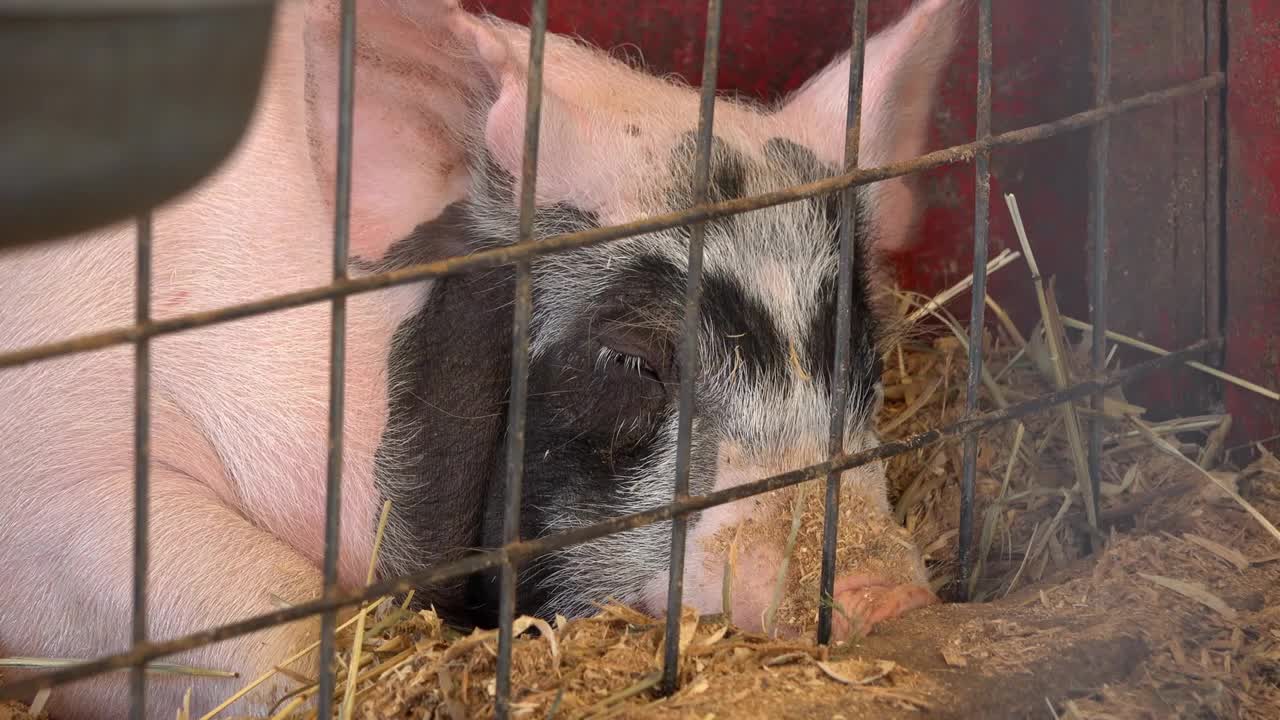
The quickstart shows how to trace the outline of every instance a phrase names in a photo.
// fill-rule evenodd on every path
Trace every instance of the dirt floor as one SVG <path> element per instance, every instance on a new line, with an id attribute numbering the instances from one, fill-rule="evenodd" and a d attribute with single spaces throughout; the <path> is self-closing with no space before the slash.
<path id="1" fill-rule="evenodd" d="M 1222 446 L 1229 417 L 1213 416 L 1134 424 L 1141 412 L 1116 392 L 1109 397 L 1099 533 L 1091 528 L 1076 480 L 1078 456 L 1065 424 L 1085 421 L 1087 405 L 1076 405 L 1074 419 L 1057 410 L 988 432 L 981 437 L 974 543 L 980 562 L 971 591 L 977 603 L 936 605 L 881 624 L 869 637 L 829 649 L 737 632 L 716 618 L 685 617 L 681 690 L 668 698 L 654 692 L 662 651 L 662 625 L 623 607 L 610 606 L 598 618 L 549 624 L 524 620 L 514 653 L 514 715 L 529 718 L 1018 718 L 1280 718 L 1280 540 L 1246 509 L 1247 504 L 1273 523 L 1280 522 L 1280 461 L 1262 451 L 1239 468 Z M 366 632 L 354 718 L 478 718 L 491 716 L 497 641 L 494 632 L 463 634 L 444 626 L 431 612 L 407 614 L 388 604 Z M 897 519 L 925 553 L 933 583 L 944 595 L 954 586 L 961 446 L 957 440 L 892 460 L 888 469 Z M 900 352 L 891 352 L 882 425 L 891 439 L 958 418 L 963 406 L 964 350 L 956 337 L 903 338 Z M 1008 329 L 989 340 L 985 407 L 1015 402 L 1050 388 L 1053 361 L 1038 334 L 1030 342 Z M 1071 347 L 1067 375 L 1081 378 L 1087 348 Z M 0 706 L 0 720 L 26 720 L 19 708 Z M 310 698 L 315 686 L 300 683 L 295 698 Z"/>

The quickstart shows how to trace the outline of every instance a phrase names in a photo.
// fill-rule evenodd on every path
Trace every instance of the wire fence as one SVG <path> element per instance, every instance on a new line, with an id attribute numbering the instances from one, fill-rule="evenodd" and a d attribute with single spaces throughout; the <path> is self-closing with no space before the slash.
<path id="1" fill-rule="evenodd" d="M 23 697 L 38 690 L 114 670 L 131 669 L 132 718 L 145 717 L 145 664 L 159 658 L 316 615 L 322 616 L 318 717 L 331 717 L 336 611 L 376 598 L 493 569 L 501 569 L 495 715 L 505 719 L 510 713 L 513 626 L 519 565 L 556 550 L 657 522 L 672 521 L 669 585 L 662 690 L 676 690 L 679 664 L 678 641 L 687 520 L 689 514 L 808 481 L 826 479 L 826 501 L 820 592 L 829 597 L 833 591 L 840 477 L 844 471 L 956 437 L 964 438 L 959 537 L 960 593 L 969 587 L 978 432 L 1063 403 L 1089 399 L 1099 408 L 1104 390 L 1221 349 L 1218 336 L 1106 376 L 1106 175 L 1111 117 L 1217 91 L 1226 85 L 1222 71 L 1212 68 L 1198 80 L 1115 102 L 1110 99 L 1112 0 L 1096 0 L 1097 74 L 1093 109 L 1000 134 L 992 134 L 992 0 L 978 0 L 977 134 L 973 141 L 881 167 L 857 167 L 868 0 L 854 1 L 844 171 L 825 180 L 722 202 L 707 203 L 723 0 L 708 0 L 694 183 L 695 201 L 691 208 L 621 224 L 537 239 L 532 236 L 548 0 L 533 0 L 518 241 L 505 247 L 355 278 L 347 276 L 351 184 L 354 53 L 356 38 L 355 0 L 342 0 L 336 207 L 334 217 L 333 283 L 261 300 L 157 321 L 150 318 L 152 232 L 149 215 L 138 218 L 136 324 L 0 354 L 0 369 L 121 344 L 135 345 L 135 515 L 132 649 L 28 678 L 0 687 L 0 697 Z M 530 264 L 534 258 L 680 226 L 690 228 L 689 268 L 680 359 L 683 368 L 697 368 L 698 346 L 693 332 L 699 319 L 703 238 L 707 221 L 836 192 L 843 194 L 838 288 L 835 398 L 847 396 L 855 223 L 853 192 L 858 186 L 966 161 L 975 165 L 973 281 L 965 419 L 853 454 L 844 450 L 844 408 L 837 402 L 831 417 L 828 461 L 704 495 L 688 495 L 696 371 L 681 372 L 675 492 L 670 504 L 526 541 L 519 534 L 528 381 L 529 327 L 533 304 Z M 148 560 L 150 340 L 158 336 L 324 301 L 332 303 L 329 434 L 323 594 L 320 599 L 162 642 L 147 641 L 145 600 Z M 346 298 L 358 293 L 509 264 L 516 270 L 506 462 L 503 546 L 403 577 L 383 579 L 356 592 L 338 591 L 336 577 L 342 481 Z M 992 152 L 1087 128 L 1091 130 L 1089 242 L 1094 259 L 1090 296 L 1093 378 L 994 412 L 978 413 L 988 261 L 991 160 Z M 1088 510 L 1096 518 L 1102 441 L 1102 425 L 1095 419 L 1090 425 Z M 832 631 L 832 606 L 820 603 L 817 640 L 827 644 Z"/>

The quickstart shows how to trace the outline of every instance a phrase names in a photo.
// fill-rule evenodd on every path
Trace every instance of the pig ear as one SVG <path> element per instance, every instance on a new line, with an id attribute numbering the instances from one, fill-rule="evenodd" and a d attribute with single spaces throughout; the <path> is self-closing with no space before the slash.
<path id="1" fill-rule="evenodd" d="M 418 226 L 437 218 L 449 204 L 467 197 L 471 181 L 470 144 L 482 140 L 494 161 L 518 180 L 521 174 L 528 56 L 512 49 L 522 41 L 527 49 L 528 29 L 466 13 L 455 0 L 361 0 L 357 5 L 357 45 L 353 129 L 351 251 L 354 256 L 376 258 Z M 539 204 L 566 202 L 590 211 L 601 201 L 597 196 L 620 167 L 616 154 L 604 153 L 596 135 L 618 123 L 599 113 L 589 113 L 547 88 L 543 97 L 537 188 Z M 340 27 L 336 0 L 311 0 L 307 25 L 308 122 L 317 174 L 327 201 L 333 203 L 336 156 Z M 548 36 L 547 57 L 551 60 L 557 44 Z M 476 127 L 476 108 L 483 110 L 482 127 Z M 439 249 L 453 255 L 467 248 L 453 247 Z"/>
<path id="2" fill-rule="evenodd" d="M 363 0 L 357 3 L 352 152 L 350 247 L 353 256 L 376 260 L 394 243 L 410 234 L 414 228 L 437 217 L 446 207 L 466 196 L 469 179 L 463 140 L 469 99 L 489 81 L 474 59 L 474 52 L 452 34 L 448 19 L 458 11 L 455 0 Z M 337 0 L 312 0 L 308 3 L 305 31 L 306 85 L 306 123 L 316 175 L 329 210 L 333 211 L 337 159 L 340 28 Z M 462 248 L 449 248 L 450 255 Z"/>
<path id="3" fill-rule="evenodd" d="M 564 87 L 554 67 L 546 67 L 542 86 L 535 189 L 536 204 L 540 206 L 563 203 L 588 212 L 598 211 L 615 195 L 625 167 L 619 158 L 630 155 L 619 147 L 630 139 L 621 117 L 598 106 L 590 109 L 590 91 L 572 95 L 573 87 Z M 483 143 L 491 158 L 514 179 L 514 199 L 519 200 L 523 167 L 528 97 L 528 30 L 492 19 L 459 14 L 453 18 L 458 37 L 471 40 L 496 90 L 492 104 L 487 108 L 483 130 Z M 544 67 L 566 58 L 564 53 L 571 50 L 549 35 L 544 52 Z M 599 81 L 585 72 L 576 82 L 588 84 Z"/>
<path id="4" fill-rule="evenodd" d="M 897 23 L 868 39 L 865 52 L 862 121 L 859 149 L 859 165 L 867 168 L 910 159 L 924 153 L 933 103 L 940 76 L 954 48 L 962 0 L 919 0 Z M 849 61 L 847 53 L 811 79 L 778 110 L 778 118 L 794 139 L 814 150 L 827 163 L 842 167 L 844 158 L 844 131 L 848 93 Z M 919 211 L 918 200 L 902 177 L 874 183 L 867 190 L 878 249 L 892 252 L 908 249 Z"/>

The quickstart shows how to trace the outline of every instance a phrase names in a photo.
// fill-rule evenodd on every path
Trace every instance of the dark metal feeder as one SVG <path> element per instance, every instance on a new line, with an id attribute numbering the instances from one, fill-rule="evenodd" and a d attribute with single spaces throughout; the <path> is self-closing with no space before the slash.
<path id="1" fill-rule="evenodd" d="M 0 247 L 34 242 L 115 222 L 157 206 L 196 185 L 226 159 L 242 137 L 255 106 L 262 81 L 274 12 L 274 0 L 0 0 Z"/>

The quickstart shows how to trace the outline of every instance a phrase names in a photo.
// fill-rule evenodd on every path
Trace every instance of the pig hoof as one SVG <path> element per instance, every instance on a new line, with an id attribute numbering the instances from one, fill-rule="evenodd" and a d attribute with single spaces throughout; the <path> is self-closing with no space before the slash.
<path id="1" fill-rule="evenodd" d="M 882 578 L 867 576 L 850 576 L 838 581 L 834 589 L 835 610 L 833 620 L 833 629 L 838 640 L 867 636 L 877 623 L 900 616 L 912 610 L 941 602 L 929 588 L 916 584 L 895 585 Z"/>

